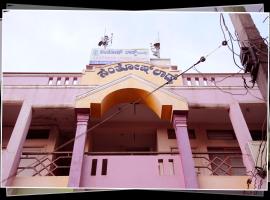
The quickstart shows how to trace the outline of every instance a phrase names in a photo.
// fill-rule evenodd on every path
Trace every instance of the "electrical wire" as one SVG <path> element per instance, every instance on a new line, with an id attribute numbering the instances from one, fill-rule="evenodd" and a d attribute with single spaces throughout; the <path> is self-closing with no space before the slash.
<path id="1" fill-rule="evenodd" d="M 95 125 L 84 132 L 76 136 L 75 137 L 56 148 L 54 151 L 56 151 L 60 149 L 74 141 L 80 137 L 86 134 L 96 128 L 102 124 L 106 122 L 126 109 L 131 105 L 133 105 L 137 103 L 139 103 L 147 98 L 152 94 L 163 87 L 171 82 L 172 80 L 166 82 L 155 89 L 148 94 L 147 94 L 145 98 L 140 98 L 130 104 L 127 104 L 123 106 L 118 107 L 118 111 L 113 113 L 109 116 L 100 122 Z M 219 45 L 218 48 L 215 49 L 205 56 L 205 57 L 203 56 L 195 63 L 191 66 L 179 74 L 175 76 L 174 80 L 181 76 L 188 71 L 200 63 L 205 61 L 207 56 L 209 56 L 219 49 L 222 45 Z M 6 181 L 11 178 L 15 176 L 19 173 L 25 169 L 21 169 L 23 170 L 18 170 L 13 174 L 6 178 L 2 180 L 2 182 Z M 36 162 L 32 163 L 25 168 L 30 167 L 34 164 L 38 162 L 37 160 Z M 48 156 L 46 154 L 45 156 L 39 159 L 40 160 L 42 160 Z"/>
<path id="2" fill-rule="evenodd" d="M 264 99 L 258 97 L 252 94 L 249 89 L 251 89 L 255 86 L 254 85 L 251 87 L 247 85 L 245 81 L 244 80 L 244 86 L 246 90 L 245 93 L 232 93 L 224 90 L 216 85 L 216 83 L 219 83 L 223 81 L 228 78 L 233 77 L 236 75 L 241 74 L 239 73 L 243 70 L 241 68 L 238 72 L 231 74 L 225 77 L 220 80 L 216 81 L 217 80 L 211 80 L 211 82 L 213 82 L 215 87 L 221 91 L 225 93 L 227 93 L 233 95 L 247 95 L 248 93 L 252 96 L 262 101 L 264 101 Z M 203 73 L 200 71 L 194 66 L 194 70 L 198 72 L 201 76 L 205 76 L 204 73 Z M 243 79 L 246 80 L 245 79 L 242 74 L 242 79 Z"/>
<path id="3" fill-rule="evenodd" d="M 240 56 L 240 55 L 236 53 L 235 53 L 233 44 L 233 40 L 236 41 L 238 40 L 236 39 L 234 39 L 227 26 L 225 22 L 225 20 L 222 13 L 220 15 L 220 26 L 225 40 L 227 41 L 227 39 L 224 32 L 222 25 L 221 21 L 222 22 L 223 22 L 224 27 L 225 25 L 226 30 L 229 34 L 229 40 L 231 44 L 231 49 L 229 45 L 227 45 L 228 48 L 232 53 L 234 64 L 240 69 L 244 70 L 243 68 L 238 65 L 236 61 L 235 56 L 236 54 L 239 58 Z"/>
<path id="4" fill-rule="evenodd" d="M 254 85 L 251 87 L 247 85 L 245 81 L 244 80 L 244 86 L 246 90 L 246 92 L 244 93 L 239 93 L 237 94 L 226 91 L 216 85 L 216 83 L 219 83 L 223 81 L 228 78 L 233 77 L 236 75 L 241 74 L 239 73 L 243 70 L 241 68 L 238 72 L 231 74 L 225 77 L 220 80 L 216 81 L 217 80 L 211 80 L 211 82 L 213 82 L 215 87 L 221 91 L 232 95 L 247 95 L 248 93 L 252 96 L 262 101 L 264 101 L 264 99 L 258 97 L 252 94 L 249 90 L 250 89 L 254 87 Z M 200 71 L 194 66 L 194 70 L 198 72 L 201 76 L 205 76 L 204 73 L 203 73 Z M 243 79 L 246 80 L 245 79 L 242 74 L 242 79 Z"/>
<path id="5" fill-rule="evenodd" d="M 226 41 L 232 40 L 236 41 L 232 36 L 231 38 L 231 33 L 230 33 L 228 28 L 225 23 L 225 21 L 221 12 L 220 17 L 220 25 L 225 42 Z M 223 26 L 224 24 L 226 30 L 229 34 L 229 38 L 230 38 L 229 40 L 227 39 L 225 33 L 223 29 L 222 23 L 223 21 Z M 233 51 L 233 46 L 231 47 L 228 45 L 227 44 L 228 49 L 234 54 L 238 56 L 240 56 L 239 54 L 235 53 L 234 49 Z M 232 42 L 231 43 L 232 45 Z"/>
<path id="6" fill-rule="evenodd" d="M 265 51 L 257 47 L 258 46 L 254 43 L 254 41 L 259 40 L 263 40 L 265 45 L 267 45 L 268 49 L 269 49 L 268 42 L 266 39 L 268 36 L 265 38 L 261 38 L 261 37 L 253 39 L 252 39 L 253 42 L 250 41 L 252 40 L 247 40 L 240 41 L 239 38 L 236 31 L 235 31 L 234 35 L 235 34 L 236 39 L 234 39 L 229 29 L 226 24 L 223 14 L 221 12 L 220 17 L 220 26 L 225 40 L 227 40 L 225 33 L 223 29 L 222 22 L 225 28 L 228 33 L 231 45 L 231 48 L 228 44 L 228 48 L 232 53 L 232 55 L 234 63 L 239 69 L 244 69 L 238 64 L 237 63 L 235 59 L 235 55 L 239 56 L 240 58 L 239 54 L 235 53 L 233 43 L 233 41 L 237 41 L 237 43 L 240 49 L 241 49 L 241 47 L 239 43 L 240 42 L 245 46 L 244 41 L 247 41 L 249 45 L 257 50 L 256 54 L 259 56 L 261 52 L 263 54 L 268 56 L 269 50 L 268 51 Z M 268 63 L 268 60 L 264 61 L 263 60 L 259 60 L 258 63 Z M 246 83 L 244 78 L 244 84 L 247 89 L 250 88 Z M 253 87 L 255 83 L 254 83 L 252 87 Z M 260 53 L 258 53 L 259 51 Z"/>
<path id="7" fill-rule="evenodd" d="M 243 70 L 244 70 L 243 68 L 238 65 L 235 59 L 235 56 L 233 55 L 239 55 L 235 53 L 233 45 L 233 40 L 238 42 L 239 47 L 240 47 L 240 43 L 239 45 L 240 40 L 239 39 L 236 30 L 235 33 L 236 39 L 234 39 L 229 29 L 226 24 L 223 14 L 221 12 L 220 17 L 220 26 L 225 40 L 227 39 L 225 35 L 225 33 L 222 26 L 222 21 L 225 28 L 229 35 L 230 41 L 232 48 L 229 48 L 229 44 L 228 47 L 232 53 L 234 64 L 239 68 Z M 242 75 L 242 78 L 244 82 L 244 86 L 249 94 L 254 97 L 260 100 L 264 101 L 264 100 L 258 97 L 257 97 L 250 92 L 249 89 L 253 88 L 255 84 L 255 81 L 252 86 L 248 86 L 246 82 L 246 80 Z M 250 46 L 255 47 L 255 49 L 256 49 L 262 53 L 266 55 L 268 55 L 268 52 L 265 52 L 257 47 L 254 43 L 249 40 L 243 40 L 248 42 Z M 252 39 L 252 41 L 258 40 L 262 40 L 262 39 L 267 42 L 266 38 L 262 38 L 260 37 L 258 38 Z M 259 63 L 269 63 L 266 61 L 259 61 Z"/>
<path id="8" fill-rule="evenodd" d="M 256 156 L 256 163 L 255 163 L 257 167 L 258 165 L 258 161 L 261 150 L 261 148 L 264 138 L 264 127 L 266 120 L 267 116 L 266 116 L 262 125 L 261 132 L 261 142 L 259 146 L 257 158 Z"/>
<path id="9" fill-rule="evenodd" d="M 268 16 L 263 20 L 263 24 L 265 22 L 268 17 L 269 19 L 269 16 Z"/>

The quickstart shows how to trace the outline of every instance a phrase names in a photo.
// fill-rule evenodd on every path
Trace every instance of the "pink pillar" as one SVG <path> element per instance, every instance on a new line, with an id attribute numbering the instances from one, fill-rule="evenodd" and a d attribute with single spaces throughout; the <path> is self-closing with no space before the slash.
<path id="1" fill-rule="evenodd" d="M 71 187 L 79 187 L 80 183 L 82 168 L 84 153 L 85 145 L 87 137 L 87 132 L 86 134 L 89 117 L 89 113 L 82 113 L 78 112 L 77 115 L 77 119 L 76 138 L 74 142 L 74 144 L 72 158 L 69 175 L 69 179 L 68 186 Z"/>
<path id="2" fill-rule="evenodd" d="M 5 186 L 11 186 L 13 178 L 16 176 L 17 169 L 20 161 L 20 158 L 29 128 L 31 123 L 32 113 L 32 108 L 30 104 L 28 102 L 24 101 L 21 108 L 16 122 L 14 128 L 7 146 L 6 150 L 3 155 L 2 166 L 2 185 Z"/>
<path id="3" fill-rule="evenodd" d="M 252 171 L 252 170 L 254 167 L 254 165 L 252 161 L 249 156 L 250 156 L 247 150 L 247 146 L 248 142 L 252 141 L 252 139 L 247 125 L 245 120 L 238 102 L 234 102 L 230 104 L 229 116 L 235 133 L 237 139 L 242 153 L 243 161 L 244 164 L 247 172 Z"/>
<path id="4" fill-rule="evenodd" d="M 194 189 L 198 188 L 197 177 L 195 170 L 195 166 L 191 149 L 191 147 L 188 134 L 187 123 L 187 113 L 174 113 L 173 118 L 173 125 L 175 130 L 177 141 L 178 147 L 180 154 L 182 166 L 184 177 L 185 187 L 189 189 Z"/>

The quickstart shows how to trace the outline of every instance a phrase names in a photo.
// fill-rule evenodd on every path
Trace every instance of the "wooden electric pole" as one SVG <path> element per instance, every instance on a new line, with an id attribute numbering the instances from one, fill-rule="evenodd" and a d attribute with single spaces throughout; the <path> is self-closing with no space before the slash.
<path id="1" fill-rule="evenodd" d="M 246 13 L 229 13 L 233 25 L 240 41 L 241 47 L 253 47 L 257 53 L 256 52 L 258 59 L 259 63 L 257 76 L 256 77 L 256 82 L 265 101 L 266 102 L 267 102 L 268 94 L 268 87 L 267 89 L 268 83 L 268 48 L 256 27 L 252 19 L 250 14 Z M 237 8 L 226 7 L 225 6 L 224 11 L 235 12 L 245 12 L 245 8 L 241 7 Z"/>

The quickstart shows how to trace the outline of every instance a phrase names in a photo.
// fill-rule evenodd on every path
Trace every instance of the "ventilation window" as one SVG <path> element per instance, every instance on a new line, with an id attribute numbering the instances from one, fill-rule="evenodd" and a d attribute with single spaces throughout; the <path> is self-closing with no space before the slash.
<path id="1" fill-rule="evenodd" d="M 102 162 L 102 171 L 101 175 L 107 175 L 107 167 L 108 159 L 103 159 Z"/>
<path id="2" fill-rule="evenodd" d="M 53 79 L 54 78 L 50 77 L 48 83 L 48 85 L 52 85 L 53 83 Z"/>
<path id="3" fill-rule="evenodd" d="M 78 81 L 76 77 L 74 77 L 73 81 L 73 85 L 77 85 L 78 83 Z"/>
<path id="4" fill-rule="evenodd" d="M 195 85 L 198 86 L 199 86 L 199 78 L 196 77 L 195 80 Z"/>
<path id="5" fill-rule="evenodd" d="M 193 129 L 188 129 L 189 140 L 190 139 L 196 139 L 196 137 L 195 130 Z"/>
<path id="6" fill-rule="evenodd" d="M 210 140 L 235 140 L 236 138 L 233 130 L 207 130 L 207 138 Z"/>
<path id="7" fill-rule="evenodd" d="M 169 139 L 176 139 L 176 137 L 175 130 L 173 129 L 167 129 L 168 140 Z"/>
<path id="8" fill-rule="evenodd" d="M 65 85 L 69 85 L 69 78 L 65 78 Z"/>
<path id="9" fill-rule="evenodd" d="M 61 83 L 61 78 L 59 76 L 57 79 L 57 83 L 55 84 L 60 85 Z"/>
<path id="10" fill-rule="evenodd" d="M 161 177 L 164 173 L 164 170 L 163 159 L 158 159 L 158 166 L 159 174 Z"/>
<path id="11" fill-rule="evenodd" d="M 187 85 L 190 86 L 191 86 L 191 78 L 187 78 Z"/>
<path id="12" fill-rule="evenodd" d="M 48 139 L 49 137 L 50 130 L 48 129 L 30 129 L 28 132 L 26 139 Z"/>
<path id="13" fill-rule="evenodd" d="M 174 175 L 175 174 L 174 165 L 174 160 L 172 159 L 170 159 L 168 160 L 169 164 L 169 175 Z"/>
<path id="14" fill-rule="evenodd" d="M 178 147 L 170 147 L 171 152 L 175 153 L 179 153 Z"/>
<path id="15" fill-rule="evenodd" d="M 91 173 L 91 176 L 95 176 L 96 175 L 97 165 L 97 159 L 92 159 Z"/>
<path id="16" fill-rule="evenodd" d="M 213 77 L 211 77 L 211 80 L 212 86 L 215 86 L 215 78 Z"/>
<path id="17" fill-rule="evenodd" d="M 169 139 L 176 139 L 176 137 L 175 130 L 173 129 L 167 129 L 168 140 Z M 196 139 L 196 137 L 194 129 L 188 129 L 189 140 L 190 139 Z"/>
<path id="18" fill-rule="evenodd" d="M 206 86 L 207 86 L 207 78 L 203 78 L 203 85 Z"/>

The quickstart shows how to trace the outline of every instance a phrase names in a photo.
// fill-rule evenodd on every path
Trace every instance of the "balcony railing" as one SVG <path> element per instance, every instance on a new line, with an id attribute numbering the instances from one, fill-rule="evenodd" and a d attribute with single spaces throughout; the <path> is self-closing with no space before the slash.
<path id="1" fill-rule="evenodd" d="M 18 176 L 56 176 L 55 172 L 60 169 L 67 169 L 69 172 L 71 157 L 72 159 L 72 152 L 67 151 L 65 152 L 23 152 L 21 158 L 17 173 Z"/>
<path id="2" fill-rule="evenodd" d="M 60 152 L 24 152 L 22 153 L 20 165 L 19 164 L 17 175 L 35 176 L 57 176 L 61 174 L 61 170 L 65 170 L 66 175 L 68 175 L 72 155 L 72 151 L 64 151 Z M 230 176 L 235 175 L 245 175 L 245 168 L 242 162 L 242 154 L 238 152 L 193 152 L 193 156 L 195 164 L 196 171 L 198 175 L 226 175 Z M 113 156 L 142 156 L 175 155 L 180 154 L 177 152 L 145 152 L 139 151 L 141 152 L 85 152 L 85 156 L 90 156 L 94 158 L 100 156 L 104 156 L 108 157 L 108 163 L 110 163 L 110 158 L 113 158 Z M 28 170 L 28 173 L 24 172 Z"/>

